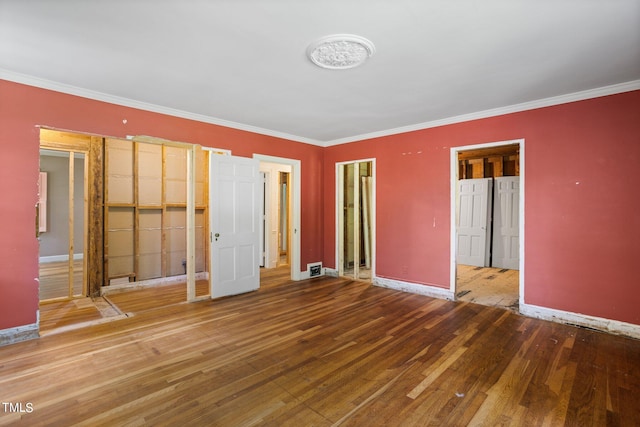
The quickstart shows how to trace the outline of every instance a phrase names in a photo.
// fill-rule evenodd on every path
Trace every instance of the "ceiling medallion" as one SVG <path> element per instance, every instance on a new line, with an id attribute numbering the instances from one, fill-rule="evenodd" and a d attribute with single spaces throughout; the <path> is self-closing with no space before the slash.
<path id="1" fill-rule="evenodd" d="M 362 37 L 353 35 L 343 34 L 337 34 L 323 37 L 310 44 L 307 50 L 307 55 L 312 62 L 320 67 L 330 69 L 347 69 L 359 66 L 375 53 L 375 48 L 372 42 Z"/>

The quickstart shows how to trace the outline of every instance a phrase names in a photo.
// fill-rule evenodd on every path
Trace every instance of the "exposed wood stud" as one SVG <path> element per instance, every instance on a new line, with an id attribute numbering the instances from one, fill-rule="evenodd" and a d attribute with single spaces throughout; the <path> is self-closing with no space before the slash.
<path id="1" fill-rule="evenodd" d="M 87 205 L 88 210 L 87 215 L 88 221 L 87 234 L 87 267 L 86 265 L 88 290 L 89 294 L 94 297 L 99 295 L 100 287 L 103 282 L 103 265 L 102 265 L 104 246 L 104 183 L 103 179 L 104 169 L 104 144 L 103 137 L 91 137 L 90 150 L 88 156 L 89 170 L 87 176 L 89 201 Z"/>

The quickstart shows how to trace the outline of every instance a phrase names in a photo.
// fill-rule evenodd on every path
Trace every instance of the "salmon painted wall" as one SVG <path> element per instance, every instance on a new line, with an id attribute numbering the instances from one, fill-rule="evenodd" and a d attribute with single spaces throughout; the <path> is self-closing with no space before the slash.
<path id="1" fill-rule="evenodd" d="M 249 157 L 256 153 L 301 160 L 301 204 L 305 207 L 301 220 L 301 264 L 306 271 L 306 264 L 322 260 L 322 213 L 319 207 L 322 202 L 322 180 L 317 178 L 322 174 L 323 148 L 296 142 L 170 116 L 134 109 L 0 80 L 0 330 L 36 323 L 38 307 L 38 243 L 35 237 L 35 207 L 37 200 L 37 182 L 39 166 L 39 125 L 78 132 L 119 137 L 130 135 L 144 135 L 232 150 L 234 155 Z"/>
<path id="2" fill-rule="evenodd" d="M 525 138 L 525 303 L 529 304 L 636 324 L 640 324 L 640 291 L 638 287 L 637 268 L 640 250 L 640 91 L 626 93 L 506 115 L 330 147 L 325 150 L 324 260 L 327 267 L 335 267 L 335 162 L 368 158 L 377 158 L 377 247 L 376 276 L 445 288 L 450 286 L 450 147 Z"/>

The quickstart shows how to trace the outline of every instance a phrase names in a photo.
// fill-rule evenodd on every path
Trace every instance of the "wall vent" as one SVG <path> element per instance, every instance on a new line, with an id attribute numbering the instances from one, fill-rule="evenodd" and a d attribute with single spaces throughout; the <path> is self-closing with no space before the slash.
<path id="1" fill-rule="evenodd" d="M 309 278 L 321 276 L 323 273 L 322 263 L 320 262 L 316 263 L 308 264 Z"/>

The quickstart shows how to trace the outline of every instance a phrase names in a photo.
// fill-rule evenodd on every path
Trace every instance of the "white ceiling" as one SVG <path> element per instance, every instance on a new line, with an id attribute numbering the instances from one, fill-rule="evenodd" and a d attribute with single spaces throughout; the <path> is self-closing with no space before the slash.
<path id="1" fill-rule="evenodd" d="M 28 0 L 0 0 L 0 78 L 11 80 L 94 98 L 325 146 L 472 118 L 640 88 L 640 0 L 385 0 Z M 306 47 L 320 36 L 346 32 L 365 37 L 375 43 L 376 54 L 362 66 L 348 70 L 334 71 L 317 68 L 305 56 Z"/>

